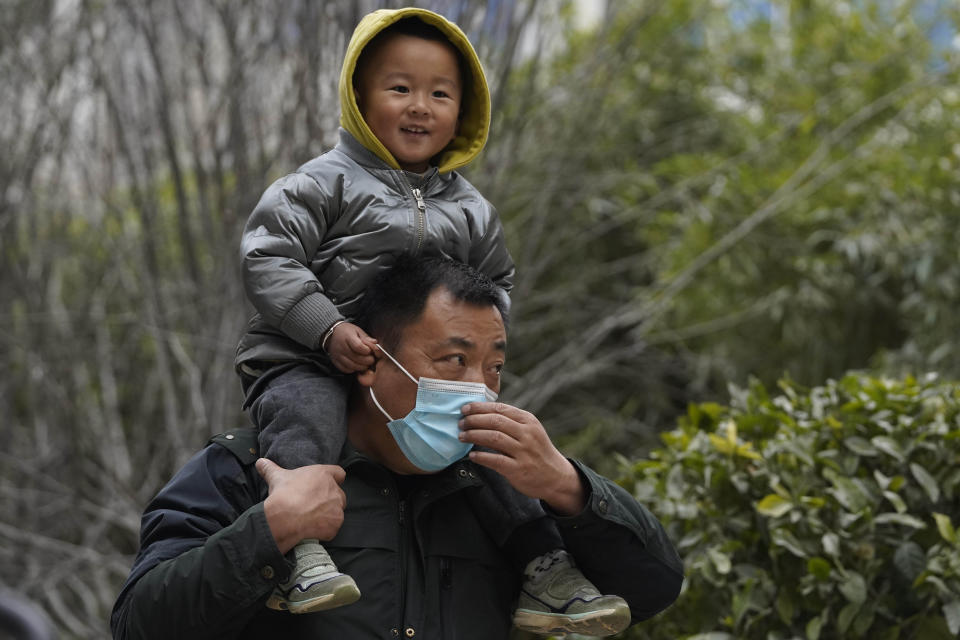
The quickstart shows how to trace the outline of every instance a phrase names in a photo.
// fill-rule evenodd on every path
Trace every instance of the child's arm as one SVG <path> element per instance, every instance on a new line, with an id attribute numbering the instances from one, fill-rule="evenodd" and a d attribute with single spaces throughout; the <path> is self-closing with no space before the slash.
<path id="1" fill-rule="evenodd" d="M 481 199 L 481 214 L 480 218 L 486 221 L 486 225 L 480 228 L 481 233 L 473 238 L 470 251 L 469 264 L 489 277 L 508 294 L 512 288 L 515 271 L 514 263 L 506 245 L 504 230 L 496 210 L 486 199 Z"/>
<path id="2" fill-rule="evenodd" d="M 298 342 L 313 350 L 319 349 L 322 336 L 335 323 L 344 319 L 335 305 L 325 294 L 322 285 L 309 265 L 325 238 L 328 228 L 327 212 L 334 209 L 331 205 L 331 197 L 317 181 L 303 174 L 291 174 L 277 181 L 266 190 L 248 220 L 242 236 L 242 268 L 244 285 L 248 298 L 264 320 Z"/>

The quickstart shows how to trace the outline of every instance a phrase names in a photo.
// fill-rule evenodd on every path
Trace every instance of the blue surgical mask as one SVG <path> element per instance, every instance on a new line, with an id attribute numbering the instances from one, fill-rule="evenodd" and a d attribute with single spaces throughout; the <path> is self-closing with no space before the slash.
<path id="1" fill-rule="evenodd" d="M 380 346 L 382 352 L 413 382 L 418 386 L 416 405 L 403 419 L 392 419 L 378 402 L 371 387 L 370 394 L 375 404 L 388 421 L 387 426 L 402 452 L 411 463 L 423 471 L 432 472 L 441 470 L 465 456 L 474 445 L 459 441 L 461 407 L 472 401 L 495 401 L 498 395 L 482 383 L 443 380 L 420 377 L 418 381 L 387 352 Z"/>

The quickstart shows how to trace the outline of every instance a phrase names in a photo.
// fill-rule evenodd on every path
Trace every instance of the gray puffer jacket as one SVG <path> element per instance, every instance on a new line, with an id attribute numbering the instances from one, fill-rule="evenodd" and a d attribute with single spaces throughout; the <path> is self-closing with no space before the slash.
<path id="1" fill-rule="evenodd" d="M 506 291 L 511 290 L 514 264 L 505 246 L 502 226 L 496 211 L 467 180 L 454 171 L 440 173 L 435 166 L 422 176 L 394 169 L 341 128 L 339 141 L 335 148 L 302 166 L 299 170 L 278 180 L 264 193 L 248 221 L 242 238 L 243 278 L 247 294 L 258 313 L 249 323 L 237 351 L 236 366 L 253 361 L 270 364 L 293 361 L 327 361 L 319 349 L 322 336 L 335 321 L 350 318 L 370 281 L 402 255 L 443 255 L 478 268 Z"/>

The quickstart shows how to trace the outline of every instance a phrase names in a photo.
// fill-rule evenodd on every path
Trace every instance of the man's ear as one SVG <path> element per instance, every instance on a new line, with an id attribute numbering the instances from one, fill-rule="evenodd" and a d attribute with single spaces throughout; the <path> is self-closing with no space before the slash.
<path id="1" fill-rule="evenodd" d="M 361 386 L 368 387 L 372 387 L 375 381 L 376 375 L 376 368 L 377 364 L 376 361 L 369 369 L 356 373 L 356 380 Z"/>

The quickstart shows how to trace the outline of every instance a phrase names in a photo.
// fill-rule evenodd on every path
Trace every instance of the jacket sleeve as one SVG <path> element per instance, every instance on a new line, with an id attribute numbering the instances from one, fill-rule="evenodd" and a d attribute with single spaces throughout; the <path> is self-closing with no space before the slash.
<path id="1" fill-rule="evenodd" d="M 142 519 L 140 551 L 112 612 L 111 627 L 114 640 L 221 638 L 236 637 L 263 605 L 275 586 L 287 578 L 292 568 L 277 548 L 269 529 L 260 497 L 250 475 L 252 466 L 243 467 L 225 448 L 210 445 L 191 460 L 149 504 Z"/>
<path id="2" fill-rule="evenodd" d="M 329 216 L 337 214 L 333 189 L 325 189 L 313 178 L 303 173 L 295 173 L 280 179 L 265 191 L 246 224 L 241 241 L 243 282 L 248 298 L 265 321 L 312 350 L 316 350 L 325 331 L 342 317 L 332 301 L 324 294 L 322 286 L 308 264 L 327 234 Z"/>
<path id="3" fill-rule="evenodd" d="M 486 275 L 505 292 L 509 293 L 513 287 L 513 282 L 515 271 L 514 263 L 506 245 L 504 230 L 498 213 L 491 203 L 481 197 L 481 204 L 486 222 L 480 234 L 474 238 L 470 251 L 469 264 Z"/>
<path id="4" fill-rule="evenodd" d="M 650 618 L 672 604 L 679 595 L 683 580 L 683 566 L 678 554 L 659 521 L 642 505 L 625 490 L 574 459 L 573 464 L 589 487 L 588 503 L 582 513 L 569 517 L 554 517 L 569 552 L 573 554 L 581 571 L 595 584 L 602 593 L 619 595 L 628 602 L 634 623 Z"/>

